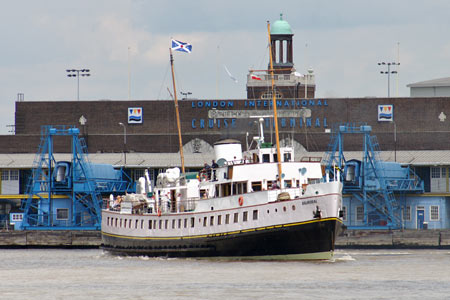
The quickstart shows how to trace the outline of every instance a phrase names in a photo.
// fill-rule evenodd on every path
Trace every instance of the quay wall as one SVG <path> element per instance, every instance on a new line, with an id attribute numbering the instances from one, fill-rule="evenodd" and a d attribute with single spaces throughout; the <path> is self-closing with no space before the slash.
<path id="1" fill-rule="evenodd" d="M 437 229 L 435 230 L 355 230 L 347 230 L 337 237 L 335 245 L 337 249 L 344 248 L 450 248 L 450 229 Z"/>
<path id="2" fill-rule="evenodd" d="M 0 232 L 0 248 L 41 247 L 72 248 L 98 248 L 101 244 L 101 231 L 42 231 L 32 230 L 30 231 L 4 231 Z"/>
<path id="3" fill-rule="evenodd" d="M 346 230 L 336 238 L 336 249 L 351 248 L 440 248 L 450 249 L 450 229 L 442 230 L 393 230 L 389 231 L 385 230 Z M 98 248 L 101 244 L 101 231 L 33 231 L 0 231 L 0 248 L 43 247 L 68 248 Z"/>

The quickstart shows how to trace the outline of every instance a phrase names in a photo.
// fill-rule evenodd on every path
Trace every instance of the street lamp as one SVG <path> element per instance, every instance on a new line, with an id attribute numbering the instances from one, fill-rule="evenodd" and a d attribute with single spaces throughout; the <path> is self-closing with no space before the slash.
<path id="1" fill-rule="evenodd" d="M 396 122 L 393 120 L 390 122 L 393 123 L 394 127 L 394 160 L 396 163 L 396 157 L 397 141 L 397 133 Z"/>
<path id="2" fill-rule="evenodd" d="M 179 92 L 185 97 L 181 98 L 184 100 L 188 99 L 188 96 L 193 94 L 190 92 Z"/>
<path id="3" fill-rule="evenodd" d="M 68 69 L 65 71 L 69 74 L 66 75 L 69 77 L 77 77 L 77 100 L 79 100 L 79 78 L 80 76 L 85 77 L 86 75 L 86 77 L 90 76 L 90 70 L 88 69 Z"/>
<path id="4" fill-rule="evenodd" d="M 391 71 L 390 68 L 392 64 L 392 66 L 399 65 L 400 65 L 400 63 L 390 62 L 388 63 L 384 62 L 380 62 L 382 63 L 378 63 L 378 65 L 383 66 L 387 65 L 387 71 L 380 71 L 381 74 L 387 74 L 388 76 L 388 99 L 390 96 L 390 74 L 396 74 L 399 72 L 395 71 Z"/>
<path id="5" fill-rule="evenodd" d="M 124 123 L 120 122 L 119 121 L 118 125 L 122 126 L 124 130 L 124 151 L 123 149 L 124 155 L 124 165 L 126 165 L 126 127 Z"/>

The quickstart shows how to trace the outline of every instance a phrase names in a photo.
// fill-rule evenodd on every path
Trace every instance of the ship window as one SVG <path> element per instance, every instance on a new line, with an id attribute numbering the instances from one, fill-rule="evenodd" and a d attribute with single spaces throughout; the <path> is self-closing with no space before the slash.
<path id="1" fill-rule="evenodd" d="M 252 182 L 252 191 L 261 191 L 262 186 L 260 181 L 258 182 Z"/>
<path id="2" fill-rule="evenodd" d="M 275 212 L 278 212 L 278 210 L 279 209 L 275 208 Z"/>
<path id="3" fill-rule="evenodd" d="M 285 188 L 291 188 L 292 186 L 292 181 L 290 180 L 285 180 L 284 183 Z"/>
<path id="4" fill-rule="evenodd" d="M 243 213 L 243 222 L 246 222 L 248 219 L 248 212 L 246 211 L 244 212 Z"/>
<path id="5" fill-rule="evenodd" d="M 191 219 L 191 228 L 194 228 L 195 223 L 195 219 L 193 216 Z"/>
<path id="6" fill-rule="evenodd" d="M 168 229 L 168 220 L 165 220 L 165 229 Z"/>
<path id="7" fill-rule="evenodd" d="M 148 225 L 148 229 L 152 229 L 152 220 L 149 220 Z"/>
<path id="8" fill-rule="evenodd" d="M 118 220 L 119 219 L 115 218 L 115 227 L 117 227 Z"/>
<path id="9" fill-rule="evenodd" d="M 182 220 L 180 219 L 178 219 L 178 226 L 179 230 L 182 226 L 181 223 L 182 225 Z"/>
<path id="10" fill-rule="evenodd" d="M 136 220 L 135 223 L 135 227 L 137 230 L 138 226 L 138 221 L 140 220 Z M 131 220 L 130 221 L 131 223 Z M 130 225 L 130 227 L 131 227 L 131 226 Z"/>
<path id="11" fill-rule="evenodd" d="M 210 226 L 213 226 L 214 224 L 214 216 L 211 216 L 210 219 Z"/>
<path id="12" fill-rule="evenodd" d="M 157 229 L 157 220 L 154 220 L 153 227 L 155 229 Z"/>
<path id="13" fill-rule="evenodd" d="M 69 210 L 66 208 L 60 208 L 56 210 L 56 219 L 59 220 L 68 220 L 68 216 Z"/>
<path id="14" fill-rule="evenodd" d="M 229 224 L 230 218 L 230 214 L 226 214 L 225 220 L 225 224 Z"/>
<path id="15" fill-rule="evenodd" d="M 107 226 L 109 226 L 110 218 L 109 216 L 107 219 Z"/>
<path id="16" fill-rule="evenodd" d="M 224 183 L 226 184 L 221 184 L 222 197 L 223 196 L 227 196 L 231 195 L 231 183 Z"/>
<path id="17" fill-rule="evenodd" d="M 217 224 L 217 225 L 221 225 L 221 220 L 222 222 L 221 218 L 222 220 L 222 215 L 218 215 Z"/>
<path id="18" fill-rule="evenodd" d="M 257 220 L 258 218 L 258 210 L 253 210 L 253 220 Z"/>
<path id="19" fill-rule="evenodd" d="M 359 221 L 363 221 L 364 219 L 364 208 L 363 206 L 360 206 L 356 207 L 356 220 Z"/>
<path id="20" fill-rule="evenodd" d="M 187 228 L 187 219 L 184 219 L 184 228 Z"/>
<path id="21" fill-rule="evenodd" d="M 287 210 L 285 206 L 283 206 L 283 211 L 286 212 L 286 210 Z"/>
<path id="22" fill-rule="evenodd" d="M 431 205 L 433 206 L 430 206 L 430 220 L 433 221 L 438 221 L 439 219 L 439 206 L 435 205 Z"/>
<path id="23" fill-rule="evenodd" d="M 411 221 L 411 206 L 406 206 L 403 211 L 403 219 L 406 221 Z"/>
<path id="24" fill-rule="evenodd" d="M 172 229 L 175 229 L 176 225 L 176 221 L 174 218 L 172 221 Z"/>
<path id="25" fill-rule="evenodd" d="M 234 213 L 234 223 L 237 223 L 238 221 L 238 216 L 239 214 L 238 213 Z"/>
<path id="26" fill-rule="evenodd" d="M 270 162 L 270 154 L 263 154 L 262 157 L 263 162 Z"/>
<path id="27" fill-rule="evenodd" d="M 273 162 L 277 162 L 278 161 L 277 154 L 274 154 L 273 157 Z"/>
<path id="28" fill-rule="evenodd" d="M 131 219 L 129 220 L 129 228 L 131 228 L 132 227 L 132 220 Z M 136 222 L 136 226 L 135 226 L 137 228 L 137 222 Z M 137 220 L 136 221 L 137 221 Z"/>
<path id="29" fill-rule="evenodd" d="M 295 211 L 296 209 L 295 205 L 292 205 L 292 210 Z"/>
<path id="30" fill-rule="evenodd" d="M 207 222 L 207 217 L 204 217 L 203 224 L 204 228 L 206 226 Z"/>
<path id="31" fill-rule="evenodd" d="M 284 162 L 290 162 L 291 160 L 291 153 L 284 153 Z"/>
<path id="32" fill-rule="evenodd" d="M 162 220 L 159 220 L 159 229 L 162 229 Z"/>

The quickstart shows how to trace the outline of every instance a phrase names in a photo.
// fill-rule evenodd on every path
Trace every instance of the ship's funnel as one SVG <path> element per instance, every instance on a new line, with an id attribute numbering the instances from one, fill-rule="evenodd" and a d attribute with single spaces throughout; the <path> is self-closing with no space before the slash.
<path id="1" fill-rule="evenodd" d="M 242 159 L 242 147 L 240 142 L 236 140 L 231 139 L 227 139 L 215 143 L 214 145 L 215 157 L 216 162 L 226 160 L 224 161 L 235 162 L 240 162 Z"/>

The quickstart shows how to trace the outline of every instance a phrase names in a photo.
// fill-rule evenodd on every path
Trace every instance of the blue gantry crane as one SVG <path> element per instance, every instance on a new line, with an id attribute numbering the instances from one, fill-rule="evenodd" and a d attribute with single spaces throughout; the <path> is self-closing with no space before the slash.
<path id="1" fill-rule="evenodd" d="M 328 174 L 340 174 L 343 185 L 343 193 L 350 195 L 362 202 L 364 209 L 364 218 L 362 226 L 349 226 L 349 228 L 368 228 L 372 229 L 375 227 L 396 229 L 401 227 L 401 208 L 396 198 L 396 194 L 407 193 L 424 193 L 424 188 L 423 181 L 407 166 L 403 166 L 396 162 L 385 162 L 380 160 L 380 150 L 376 136 L 371 136 L 371 126 L 364 124 L 345 123 L 335 126 L 332 131 L 332 138 L 324 160 Z M 344 135 L 348 134 L 358 134 L 363 136 L 363 144 L 362 159 L 358 160 L 354 159 L 346 160 L 344 154 Z M 376 225 L 373 223 L 376 219 Z"/>
<path id="2" fill-rule="evenodd" d="M 27 198 L 22 205 L 24 216 L 21 229 L 31 230 L 35 229 L 50 230 L 100 230 L 101 223 L 102 195 L 109 195 L 110 193 L 121 194 L 135 191 L 135 186 L 123 171 L 114 169 L 112 165 L 104 164 L 94 164 L 89 161 L 85 140 L 79 137 L 79 129 L 75 127 L 60 125 L 62 126 L 42 126 L 41 131 L 41 141 L 33 166 L 33 171 L 27 186 Z M 58 136 L 71 138 L 71 161 L 56 161 L 53 150 L 54 139 Z"/>

